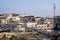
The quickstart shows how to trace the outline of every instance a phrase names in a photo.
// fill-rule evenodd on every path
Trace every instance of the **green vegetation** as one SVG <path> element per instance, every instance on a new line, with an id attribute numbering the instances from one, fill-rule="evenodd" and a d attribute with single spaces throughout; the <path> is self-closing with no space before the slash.
<path id="1" fill-rule="evenodd" d="M 0 40 L 28 40 L 26 38 L 20 37 L 19 38 L 16 36 L 12 35 L 11 38 L 7 38 L 6 35 L 3 35 L 2 39 L 1 37 Z"/>
<path id="2" fill-rule="evenodd" d="M 18 38 L 16 36 L 12 35 L 10 39 L 11 40 L 18 40 Z"/>
<path id="3" fill-rule="evenodd" d="M 0 40 L 11 40 L 5 36 L 7 35 L 3 35 L 3 36 Z"/>
<path id="4" fill-rule="evenodd" d="M 21 37 L 17 38 L 19 37 L 12 35 L 10 39 L 11 40 L 27 40 L 25 38 Z"/>
<path id="5" fill-rule="evenodd" d="M 27 40 L 27 39 L 20 37 L 19 40 Z"/>

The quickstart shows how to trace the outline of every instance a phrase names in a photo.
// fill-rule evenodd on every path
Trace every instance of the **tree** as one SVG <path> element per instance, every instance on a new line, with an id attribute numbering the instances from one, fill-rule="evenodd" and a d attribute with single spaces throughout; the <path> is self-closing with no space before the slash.
<path id="1" fill-rule="evenodd" d="M 12 35 L 10 39 L 11 40 L 18 40 L 17 36 Z"/>
<path id="2" fill-rule="evenodd" d="M 19 38 L 16 36 L 12 35 L 10 39 L 11 40 L 27 40 L 27 39 L 20 37 Z"/>
<path id="3" fill-rule="evenodd" d="M 9 40 L 11 39 L 7 38 L 5 34 L 4 34 L 1 40 Z"/>
<path id="4" fill-rule="evenodd" d="M 20 37 L 19 40 L 27 40 L 27 39 Z"/>

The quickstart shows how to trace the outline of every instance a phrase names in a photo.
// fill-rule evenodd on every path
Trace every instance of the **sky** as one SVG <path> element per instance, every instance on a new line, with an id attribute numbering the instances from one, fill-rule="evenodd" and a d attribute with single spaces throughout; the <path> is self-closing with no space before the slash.
<path id="1" fill-rule="evenodd" d="M 53 6 L 54 2 L 56 6 L 56 11 L 55 15 L 60 15 L 60 0 L 0 0 L 0 14 L 5 13 L 18 13 L 16 14 L 20 13 L 18 14 L 24 14 L 37 16 L 44 17 L 53 17 L 54 15 L 53 10 Z"/>

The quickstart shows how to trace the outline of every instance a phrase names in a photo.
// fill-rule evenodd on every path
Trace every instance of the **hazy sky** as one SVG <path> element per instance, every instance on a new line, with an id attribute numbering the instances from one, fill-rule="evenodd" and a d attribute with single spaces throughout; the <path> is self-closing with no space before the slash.
<path id="1" fill-rule="evenodd" d="M 52 18 L 53 14 L 53 3 L 57 4 L 56 5 L 56 15 L 60 15 L 60 0 L 0 0 L 0 13 L 20 13 L 20 14 L 24 13 L 30 15 L 40 16 L 44 17 L 49 16 L 50 17 L 51 16 Z"/>

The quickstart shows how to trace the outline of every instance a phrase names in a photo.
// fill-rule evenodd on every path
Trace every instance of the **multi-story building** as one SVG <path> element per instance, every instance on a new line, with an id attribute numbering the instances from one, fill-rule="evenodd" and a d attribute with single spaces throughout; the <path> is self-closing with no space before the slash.
<path id="1" fill-rule="evenodd" d="M 0 17 L 1 23 L 2 24 L 7 24 L 7 21 L 5 16 L 1 16 L 3 17 Z"/>
<path id="2" fill-rule="evenodd" d="M 31 28 L 32 27 L 36 27 L 37 25 L 37 23 L 33 22 L 28 22 L 27 25 L 27 27 Z"/>
<path id="3" fill-rule="evenodd" d="M 46 24 L 41 24 L 37 25 L 38 30 L 39 29 L 44 29 L 42 30 L 47 29 L 48 25 Z"/>
<path id="4" fill-rule="evenodd" d="M 48 24 L 39 24 L 38 26 L 37 24 L 37 29 L 40 30 L 46 30 L 50 32 L 51 32 L 51 27 L 48 26 Z"/>
<path id="5" fill-rule="evenodd" d="M 1 24 L 4 24 L 13 23 L 17 21 L 20 21 L 20 17 L 19 19 L 16 14 L 5 14 L 2 16 L 0 16 L 1 22 Z"/>
<path id="6" fill-rule="evenodd" d="M 8 23 L 18 23 L 16 22 L 20 21 L 20 19 L 17 14 L 7 14 L 6 16 L 8 17 L 6 18 L 8 21 Z"/>
<path id="7" fill-rule="evenodd" d="M 15 27 L 15 31 L 21 32 L 19 31 L 25 31 L 25 28 L 24 23 L 18 23 L 16 29 Z"/>
<path id="8" fill-rule="evenodd" d="M 14 27 L 15 29 L 17 25 L 15 24 L 1 24 L 0 29 L 1 29 L 0 32 L 14 32 Z"/>

